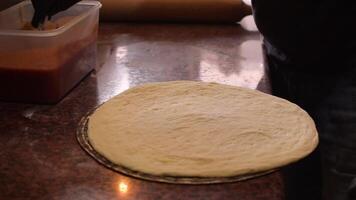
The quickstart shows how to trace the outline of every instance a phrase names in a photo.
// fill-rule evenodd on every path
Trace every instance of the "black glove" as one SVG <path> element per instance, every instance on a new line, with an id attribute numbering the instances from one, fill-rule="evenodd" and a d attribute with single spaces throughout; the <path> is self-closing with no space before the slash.
<path id="1" fill-rule="evenodd" d="M 81 0 L 31 0 L 35 11 L 34 15 L 32 19 L 32 26 L 36 28 L 41 24 L 43 24 L 47 16 L 49 20 L 53 15 L 54 15 L 61 11 L 63 11 L 69 8 Z"/>

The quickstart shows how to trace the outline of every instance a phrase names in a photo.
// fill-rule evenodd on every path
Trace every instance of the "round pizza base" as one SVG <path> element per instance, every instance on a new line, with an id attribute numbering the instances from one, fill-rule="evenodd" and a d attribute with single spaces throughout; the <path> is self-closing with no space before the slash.
<path id="1" fill-rule="evenodd" d="M 144 173 L 137 171 L 132 170 L 121 165 L 116 164 L 107 159 L 103 155 L 96 151 L 90 143 L 88 135 L 88 126 L 89 116 L 96 110 L 90 112 L 84 117 L 82 119 L 79 125 L 76 135 L 77 140 L 82 148 L 87 153 L 99 163 L 111 170 L 115 171 L 122 174 L 132 177 L 149 181 L 162 182 L 160 183 L 178 184 L 195 185 L 208 184 L 231 183 L 236 182 L 243 181 L 267 175 L 274 172 L 279 169 L 274 169 L 267 171 L 252 174 L 248 174 L 239 176 L 223 177 L 212 177 L 208 178 L 198 177 L 184 177 L 164 176 L 160 176 Z"/>
<path id="2" fill-rule="evenodd" d="M 207 179 L 228 179 L 232 177 L 248 177 L 267 172 L 296 161 L 306 156 L 314 150 L 318 143 L 318 137 L 314 123 L 307 113 L 294 104 L 279 98 L 256 91 L 237 87 L 218 84 L 187 81 L 145 84 L 128 90 L 112 99 L 98 108 L 89 118 L 85 124 L 88 143 L 100 155 L 111 163 L 131 172 L 156 177 L 174 177 L 182 179 L 192 177 Z"/>

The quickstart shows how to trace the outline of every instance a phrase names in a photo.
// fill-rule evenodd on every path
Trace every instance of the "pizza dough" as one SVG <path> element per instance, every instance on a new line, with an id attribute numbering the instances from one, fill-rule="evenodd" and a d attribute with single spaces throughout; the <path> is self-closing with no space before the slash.
<path id="1" fill-rule="evenodd" d="M 253 90 L 213 83 L 208 83 L 185 81 L 154 83 L 132 88 L 110 100 L 97 109 L 89 118 L 88 130 L 89 140 L 92 146 L 101 154 L 111 161 L 117 164 L 133 170 L 155 175 L 162 175 L 190 177 L 221 177 L 241 175 L 274 169 L 296 161 L 306 156 L 314 150 L 318 143 L 317 132 L 313 121 L 307 113 L 294 104 L 282 99 Z"/>

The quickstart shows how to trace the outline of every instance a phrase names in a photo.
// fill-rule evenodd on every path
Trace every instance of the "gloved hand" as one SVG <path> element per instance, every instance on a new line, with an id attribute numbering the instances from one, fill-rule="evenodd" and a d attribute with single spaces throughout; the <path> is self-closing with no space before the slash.
<path id="1" fill-rule="evenodd" d="M 31 0 L 35 11 L 34 15 L 32 19 L 32 23 L 31 23 L 33 27 L 38 28 L 40 24 L 44 23 L 46 18 L 50 19 L 51 17 L 61 11 L 63 11 L 69 8 L 81 0 Z"/>

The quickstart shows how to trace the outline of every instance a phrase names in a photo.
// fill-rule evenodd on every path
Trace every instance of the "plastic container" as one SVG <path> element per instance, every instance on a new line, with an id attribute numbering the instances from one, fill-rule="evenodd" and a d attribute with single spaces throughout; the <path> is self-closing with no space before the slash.
<path id="1" fill-rule="evenodd" d="M 34 30 L 22 30 L 25 24 L 30 22 L 34 11 L 30 1 L 25 1 L 14 6 L 4 11 L 0 12 L 0 100 L 39 103 L 57 103 L 96 66 L 96 45 L 99 17 L 99 9 L 102 5 L 96 1 L 85 1 L 78 3 L 71 8 L 54 16 L 52 21 L 67 19 L 58 29 L 42 31 Z"/>

